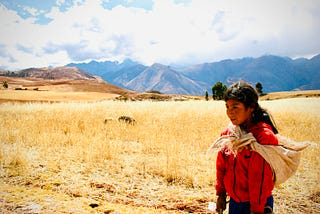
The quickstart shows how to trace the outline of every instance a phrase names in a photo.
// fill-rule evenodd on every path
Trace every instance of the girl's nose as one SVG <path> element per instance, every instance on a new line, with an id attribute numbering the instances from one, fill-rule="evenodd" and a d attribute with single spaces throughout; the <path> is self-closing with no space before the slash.
<path id="1" fill-rule="evenodd" d="M 227 111 L 227 115 L 232 115 L 234 113 L 231 109 L 227 109 L 226 113 Z"/>

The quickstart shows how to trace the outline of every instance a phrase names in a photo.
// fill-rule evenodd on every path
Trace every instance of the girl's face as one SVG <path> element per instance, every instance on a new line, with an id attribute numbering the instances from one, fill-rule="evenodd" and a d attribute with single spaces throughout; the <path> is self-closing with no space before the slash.
<path id="1" fill-rule="evenodd" d="M 248 127 L 249 127 L 252 122 L 252 116 L 251 116 L 254 109 L 253 107 L 247 107 L 241 102 L 234 100 L 230 99 L 226 101 L 226 111 L 227 115 L 231 121 L 233 125 L 242 125 Z"/>

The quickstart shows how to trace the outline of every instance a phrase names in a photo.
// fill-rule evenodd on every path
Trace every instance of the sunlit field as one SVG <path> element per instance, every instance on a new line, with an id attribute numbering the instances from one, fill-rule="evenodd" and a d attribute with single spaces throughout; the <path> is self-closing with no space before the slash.
<path id="1" fill-rule="evenodd" d="M 147 101 L 137 102 L 103 101 L 90 103 L 79 102 L 63 103 L 4 103 L 0 105 L 0 213 L 191 213 L 208 213 L 208 202 L 216 200 L 214 185 L 215 181 L 215 157 L 206 156 L 207 149 L 225 128 L 229 122 L 225 114 L 225 104 L 221 101 L 152 102 Z M 271 112 L 281 135 L 289 137 L 296 141 L 310 141 L 311 145 L 302 152 L 301 162 L 297 173 L 285 183 L 274 190 L 275 206 L 275 213 L 319 213 L 320 207 L 320 122 L 320 98 L 294 98 L 271 101 L 262 101 L 260 104 Z M 134 125 L 118 121 L 118 117 L 124 115 L 136 119 Z"/>

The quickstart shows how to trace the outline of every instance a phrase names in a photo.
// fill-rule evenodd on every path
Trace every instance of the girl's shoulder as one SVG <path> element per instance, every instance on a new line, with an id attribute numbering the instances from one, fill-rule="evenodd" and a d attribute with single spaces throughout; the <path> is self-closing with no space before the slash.
<path id="1" fill-rule="evenodd" d="M 272 130 L 272 128 L 269 124 L 262 122 L 258 122 L 258 123 L 251 127 L 249 130 L 260 144 L 267 145 L 278 145 L 278 139 L 277 137 Z"/>

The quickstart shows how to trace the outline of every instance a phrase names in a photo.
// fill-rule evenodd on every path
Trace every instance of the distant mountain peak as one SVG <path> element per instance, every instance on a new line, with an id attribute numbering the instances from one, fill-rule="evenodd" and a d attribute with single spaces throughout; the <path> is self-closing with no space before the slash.
<path id="1" fill-rule="evenodd" d="M 146 91 L 155 90 L 159 91 L 163 93 L 174 94 L 198 94 L 203 93 L 203 88 L 198 84 L 192 80 L 185 76 L 172 69 L 168 66 L 159 63 L 155 63 L 149 67 L 142 72 L 135 78 L 130 81 L 126 86 L 132 90 L 141 91 Z"/>
<path id="2" fill-rule="evenodd" d="M 320 54 L 313 56 L 310 60 L 314 61 L 315 60 L 320 61 Z"/>

